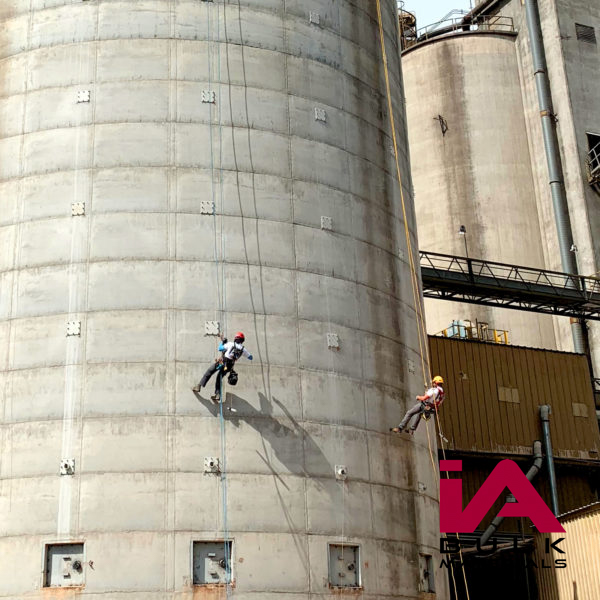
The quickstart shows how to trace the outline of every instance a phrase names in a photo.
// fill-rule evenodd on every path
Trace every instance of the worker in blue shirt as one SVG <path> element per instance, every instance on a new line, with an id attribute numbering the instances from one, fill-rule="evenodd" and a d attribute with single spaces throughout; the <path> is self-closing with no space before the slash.
<path id="1" fill-rule="evenodd" d="M 244 346 L 245 337 L 243 332 L 236 332 L 233 342 L 228 342 L 227 339 L 222 338 L 218 350 L 222 353 L 220 357 L 214 361 L 204 374 L 199 384 L 191 389 L 198 394 L 203 386 L 204 388 L 212 376 L 217 372 L 217 377 L 215 387 L 215 392 L 211 399 L 216 402 L 221 401 L 221 384 L 223 376 L 228 373 L 228 380 L 231 385 L 235 385 L 238 379 L 237 374 L 234 370 L 235 363 L 240 357 L 244 356 L 253 361 L 253 357 Z"/>

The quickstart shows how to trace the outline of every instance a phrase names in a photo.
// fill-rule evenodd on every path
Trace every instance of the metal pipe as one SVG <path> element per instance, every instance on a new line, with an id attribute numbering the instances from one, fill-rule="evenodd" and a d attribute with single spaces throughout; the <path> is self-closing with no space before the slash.
<path id="1" fill-rule="evenodd" d="M 549 475 L 549 479 L 552 505 L 552 509 L 555 516 L 559 516 L 559 511 L 557 487 L 550 431 L 550 421 L 549 416 L 551 413 L 551 407 L 548 405 L 540 406 L 540 417 L 542 422 L 542 426 L 544 443 L 544 447 L 546 455 L 546 459 Z"/>
<path id="2" fill-rule="evenodd" d="M 526 474 L 527 479 L 531 481 L 536 477 L 541 468 L 543 462 L 542 447 L 542 443 L 539 441 L 535 441 L 533 445 L 533 452 L 534 462 Z M 479 543 L 482 548 L 490 539 L 503 522 L 504 518 L 505 517 L 497 515 L 482 535 Z"/>
<path id="3" fill-rule="evenodd" d="M 562 267 L 565 272 L 574 275 L 579 274 L 574 254 L 571 250 L 573 243 L 573 237 L 563 177 L 563 172 L 556 128 L 556 118 L 554 112 L 549 80 L 538 5 L 538 0 L 525 0 L 527 22 L 530 40 L 536 85 L 541 118 L 545 150 L 549 173 L 553 206 L 560 250 Z M 579 353 L 586 353 L 585 331 L 580 320 L 572 320 L 571 327 L 575 351 Z"/>

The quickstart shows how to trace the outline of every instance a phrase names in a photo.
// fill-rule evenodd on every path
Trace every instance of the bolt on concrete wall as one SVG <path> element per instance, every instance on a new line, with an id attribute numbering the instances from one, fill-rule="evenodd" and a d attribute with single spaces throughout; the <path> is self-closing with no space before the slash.
<path id="1" fill-rule="evenodd" d="M 419 551 L 432 553 L 437 545 L 437 493 L 424 430 L 414 442 L 385 435 L 422 383 L 405 368 L 409 359 L 419 364 L 416 326 L 388 117 L 374 6 L 356 2 L 254 0 L 239 2 L 85 0 L 80 2 L 10 0 L 0 6 L 0 364 L 2 425 L 0 432 L 0 555 L 19 556 L 20 574 L 0 560 L 1 593 L 12 598 L 41 597 L 43 544 L 85 541 L 84 593 L 99 598 L 125 592 L 133 599 L 187 597 L 192 594 L 192 541 L 233 539 L 235 595 L 241 598 L 317 598 L 328 592 L 328 542 L 359 544 L 365 598 L 417 596 Z M 255 361 L 239 364 L 240 384 L 226 390 L 223 425 L 206 389 L 198 397 L 190 390 L 216 354 L 216 337 L 204 332 L 215 320 L 226 334 L 242 329 Z M 406 198 L 411 196 L 394 1 L 383 4 Z M 218 457 L 226 475 L 205 471 L 205 457 Z M 348 480 L 336 480 L 335 465 L 347 466 Z M 328 334 L 336 334 L 338 348 L 328 348 Z M 59 474 L 65 459 L 74 470 Z"/>

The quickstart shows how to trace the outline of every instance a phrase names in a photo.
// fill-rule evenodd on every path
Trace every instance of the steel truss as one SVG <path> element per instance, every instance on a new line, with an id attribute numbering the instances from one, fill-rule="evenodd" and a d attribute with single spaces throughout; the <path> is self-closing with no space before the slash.
<path id="1" fill-rule="evenodd" d="M 577 276 L 559 272 L 424 251 L 420 251 L 420 262 L 424 297 L 435 298 L 468 303 L 565 316 L 579 319 L 600 320 L 600 279 L 591 277 Z"/>

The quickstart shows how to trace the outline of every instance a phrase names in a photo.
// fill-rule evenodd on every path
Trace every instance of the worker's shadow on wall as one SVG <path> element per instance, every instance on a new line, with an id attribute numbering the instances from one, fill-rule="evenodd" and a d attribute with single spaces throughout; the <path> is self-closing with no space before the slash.
<path id="1" fill-rule="evenodd" d="M 258 393 L 260 408 L 259 410 L 239 395 L 227 392 L 223 406 L 223 418 L 238 429 L 243 422 L 254 429 L 261 435 L 262 450 L 255 450 L 272 473 L 277 477 L 280 470 L 273 463 L 274 458 L 293 474 L 308 476 L 327 476 L 333 473 L 333 466 L 310 434 L 298 422 L 278 398 L 272 397 L 272 404 L 263 393 Z M 196 393 L 195 395 L 216 418 L 220 415 L 221 407 Z M 273 415 L 273 404 L 280 408 L 282 415 L 277 417 Z"/>

